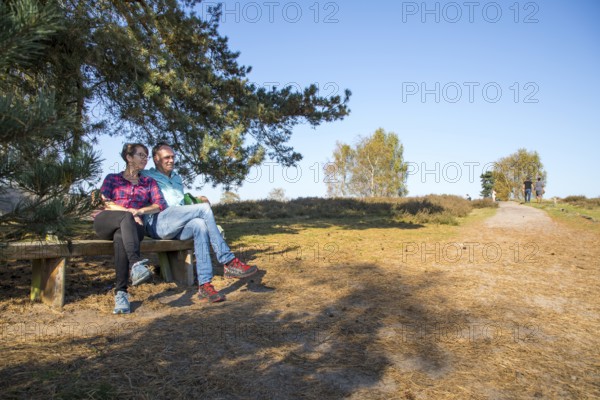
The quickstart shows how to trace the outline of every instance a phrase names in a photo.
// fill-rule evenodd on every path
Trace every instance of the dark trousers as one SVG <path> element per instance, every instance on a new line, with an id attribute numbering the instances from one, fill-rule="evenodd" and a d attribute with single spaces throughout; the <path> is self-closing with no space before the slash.
<path id="1" fill-rule="evenodd" d="M 100 239 L 109 240 L 113 240 L 114 250 L 114 261 L 116 272 L 116 291 L 127 291 L 130 267 L 136 262 L 141 261 L 140 252 L 140 242 L 144 236 L 144 226 L 136 223 L 131 213 L 126 211 L 103 211 L 94 218 L 94 229 Z"/>

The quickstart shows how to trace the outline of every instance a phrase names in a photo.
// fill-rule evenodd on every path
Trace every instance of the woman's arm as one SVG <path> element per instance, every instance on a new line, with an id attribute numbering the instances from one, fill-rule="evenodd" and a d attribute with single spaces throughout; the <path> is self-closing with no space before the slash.
<path id="1" fill-rule="evenodd" d="M 113 197 L 113 191 L 115 188 L 115 178 L 116 174 L 108 174 L 105 178 L 101 187 L 99 191 L 103 205 L 105 210 L 128 211 L 125 207 L 120 206 L 115 203 Z"/>
<path id="2" fill-rule="evenodd" d="M 149 215 L 157 213 L 161 211 L 160 206 L 157 204 L 152 204 L 152 205 L 140 208 L 141 209 L 124 209 L 127 211 L 131 211 L 134 216 L 139 215 L 139 216 L 144 215 Z"/>
<path id="3" fill-rule="evenodd" d="M 105 201 L 105 208 L 106 210 L 121 211 L 134 211 L 133 209 L 129 209 L 122 206 L 118 205 L 113 202 L 109 201 Z"/>
<path id="4" fill-rule="evenodd" d="M 109 201 L 105 201 L 106 210 L 110 210 L 125 211 L 131 212 L 134 216 L 137 215 L 148 215 L 157 213 L 161 211 L 159 204 L 154 204 L 138 209 L 128 208 L 118 205 L 113 202 Z"/>

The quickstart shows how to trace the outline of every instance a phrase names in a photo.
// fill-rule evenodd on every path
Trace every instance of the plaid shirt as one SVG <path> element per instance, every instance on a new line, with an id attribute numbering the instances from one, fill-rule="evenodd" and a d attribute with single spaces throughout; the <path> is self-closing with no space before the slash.
<path id="1" fill-rule="evenodd" d="M 113 202 L 118 205 L 126 208 L 139 209 L 154 204 L 158 204 L 161 211 L 168 207 L 155 180 L 148 177 L 140 176 L 137 185 L 134 185 L 123 177 L 121 173 L 116 174 L 108 174 L 104 180 L 100 190 L 102 195 L 108 200 Z"/>

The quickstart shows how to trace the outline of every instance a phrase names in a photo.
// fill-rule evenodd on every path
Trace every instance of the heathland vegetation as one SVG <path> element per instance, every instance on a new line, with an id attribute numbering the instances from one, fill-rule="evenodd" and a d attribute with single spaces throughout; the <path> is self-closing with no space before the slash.
<path id="1" fill-rule="evenodd" d="M 214 211 L 218 219 L 278 219 L 282 218 L 301 219 L 340 219 L 351 218 L 376 220 L 380 219 L 391 221 L 418 224 L 428 223 L 456 225 L 460 219 L 466 217 L 473 208 L 497 207 L 497 203 L 487 200 L 469 201 L 458 196 L 450 195 L 429 195 L 418 197 L 390 198 L 366 198 L 362 199 L 354 198 L 300 198 L 285 202 L 270 200 L 246 201 L 214 205 Z"/>

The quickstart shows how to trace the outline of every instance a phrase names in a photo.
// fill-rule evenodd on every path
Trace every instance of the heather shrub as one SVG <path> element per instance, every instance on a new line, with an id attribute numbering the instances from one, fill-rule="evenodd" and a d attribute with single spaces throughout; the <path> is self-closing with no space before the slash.
<path id="1" fill-rule="evenodd" d="M 488 198 L 483 198 L 485 199 L 481 199 L 473 200 L 471 203 L 472 207 L 475 208 L 496 208 L 499 206 L 497 202 L 492 201 L 492 199 Z"/>
<path id="2" fill-rule="evenodd" d="M 458 218 L 467 216 L 472 209 L 472 203 L 458 196 L 450 195 L 430 195 L 419 197 L 395 198 L 370 198 L 366 199 L 352 198 L 300 198 L 284 202 L 273 200 L 246 201 L 214 205 L 213 210 L 218 218 L 276 219 L 287 218 L 318 219 L 343 218 L 388 218 L 392 220 L 417 223 L 456 224 Z"/>
<path id="3" fill-rule="evenodd" d="M 588 209 L 592 209 L 600 207 L 600 198 L 592 198 L 588 199 L 586 196 L 580 195 L 572 195 L 566 197 L 562 199 L 562 201 L 572 205 L 582 207 Z"/>

